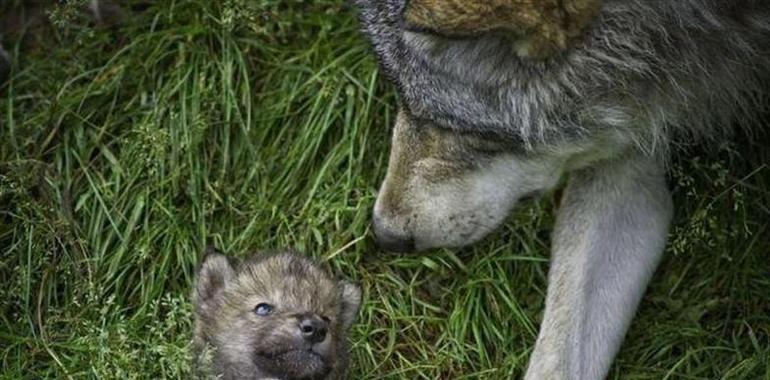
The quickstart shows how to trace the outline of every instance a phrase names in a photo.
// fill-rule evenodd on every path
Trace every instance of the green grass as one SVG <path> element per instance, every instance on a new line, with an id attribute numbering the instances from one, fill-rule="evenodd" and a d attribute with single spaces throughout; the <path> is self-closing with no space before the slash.
<path id="1" fill-rule="evenodd" d="M 362 283 L 366 301 L 353 332 L 352 379 L 504 379 L 521 378 L 535 339 L 544 299 L 553 208 L 549 199 L 522 207 L 503 228 L 473 248 L 411 256 L 390 256 L 374 248 L 369 227 L 370 211 L 385 168 L 396 97 L 377 69 L 369 47 L 359 34 L 353 12 L 338 1 L 236 0 L 226 1 L 160 1 L 115 31 L 94 28 L 77 18 L 45 33 L 40 43 L 14 46 L 18 63 L 11 82 L 0 94 L 0 358 L 0 378 L 184 378 L 189 371 L 191 315 L 188 297 L 197 259 L 207 243 L 239 256 L 258 249 L 292 247 L 324 260 L 334 272 Z M 745 142 L 696 150 L 673 164 L 671 178 L 678 214 L 666 257 L 653 282 L 612 371 L 611 379 L 770 379 L 770 158 L 766 141 L 745 149 Z"/>

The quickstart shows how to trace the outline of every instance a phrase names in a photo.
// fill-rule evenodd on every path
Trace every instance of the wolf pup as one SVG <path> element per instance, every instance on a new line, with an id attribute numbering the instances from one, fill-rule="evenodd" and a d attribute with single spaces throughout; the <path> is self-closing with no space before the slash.
<path id="1" fill-rule="evenodd" d="M 347 334 L 357 315 L 361 300 L 361 292 L 357 286 L 343 281 L 337 281 L 310 260 L 289 252 L 258 254 L 240 263 L 235 262 L 210 248 L 203 259 L 198 272 L 193 298 L 195 322 L 194 339 L 198 376 L 207 379 L 239 380 L 258 379 L 301 380 L 330 380 L 343 378 L 348 359 Z"/>
<path id="2" fill-rule="evenodd" d="M 550 25 L 548 12 L 538 14 L 539 3 L 566 6 L 577 1 L 469 0 L 356 0 L 364 29 L 385 72 L 401 96 L 401 107 L 393 133 L 390 164 L 374 208 L 373 226 L 378 243 L 388 250 L 407 251 L 473 244 L 498 227 L 520 199 L 554 188 L 563 176 L 568 178 L 553 233 L 552 258 L 544 318 L 525 378 L 529 380 L 597 380 L 605 377 L 664 249 L 673 207 L 664 171 L 669 148 L 699 137 L 712 142 L 727 136 L 731 125 L 761 127 L 759 116 L 766 107 L 770 85 L 770 2 L 750 0 L 678 0 L 674 1 L 600 0 L 595 12 L 586 7 L 566 45 L 540 60 L 522 54 L 517 46 L 528 39 L 528 25 Z M 508 19 L 520 33 L 501 33 L 501 19 Z M 517 17 L 525 12 L 539 18 L 523 25 Z"/>

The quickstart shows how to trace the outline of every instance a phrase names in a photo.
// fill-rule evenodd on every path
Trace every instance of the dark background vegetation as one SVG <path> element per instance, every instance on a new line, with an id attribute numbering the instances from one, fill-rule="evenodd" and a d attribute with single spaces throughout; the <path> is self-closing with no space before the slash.
<path id="1" fill-rule="evenodd" d="M 259 249 L 293 247 L 322 260 L 333 272 L 362 283 L 367 299 L 353 332 L 352 379 L 506 379 L 522 377 L 536 335 L 545 293 L 553 203 L 550 198 L 522 207 L 503 228 L 473 248 L 411 256 L 391 256 L 376 250 L 369 235 L 370 210 L 387 161 L 388 138 L 396 97 L 377 69 L 368 45 L 358 33 L 354 12 L 340 0 L 289 1 L 285 0 L 167 1 L 131 2 L 136 12 L 114 27 L 97 26 L 74 7 L 43 11 L 27 6 L 23 14 L 43 20 L 2 37 L 15 62 L 10 82 L 0 90 L 0 374 L 4 378 L 185 378 L 189 371 L 190 307 L 188 297 L 197 261 L 204 246 L 211 243 L 238 257 Z M 684 146 L 672 163 L 670 180 L 678 206 L 667 255 L 651 286 L 612 372 L 611 379 L 770 379 L 770 164 L 767 133 L 758 132 L 751 138 L 741 135 L 731 142 Z M 21 1 L 0 2 L 2 19 L 22 10 Z"/>

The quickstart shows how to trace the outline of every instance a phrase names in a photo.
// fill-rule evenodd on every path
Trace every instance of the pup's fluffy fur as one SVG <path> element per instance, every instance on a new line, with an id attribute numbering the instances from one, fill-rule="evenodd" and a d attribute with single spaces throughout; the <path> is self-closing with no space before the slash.
<path id="1" fill-rule="evenodd" d="M 289 252 L 258 254 L 238 264 L 221 254 L 209 249 L 200 267 L 193 296 L 195 320 L 194 342 L 199 377 L 205 378 L 231 380 L 266 379 L 297 380 L 330 380 L 343 378 L 348 359 L 347 333 L 353 323 L 359 308 L 361 295 L 358 286 L 334 279 L 310 260 Z"/>

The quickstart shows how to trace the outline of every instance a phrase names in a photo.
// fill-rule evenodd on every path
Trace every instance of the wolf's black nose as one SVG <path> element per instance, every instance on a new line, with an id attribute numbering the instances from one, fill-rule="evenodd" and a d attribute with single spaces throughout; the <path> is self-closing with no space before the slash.
<path id="1" fill-rule="evenodd" d="M 317 315 L 311 314 L 313 315 L 306 315 L 301 318 L 299 324 L 299 329 L 303 338 L 313 343 L 317 343 L 321 342 L 325 339 L 327 331 L 327 323 Z"/>
<path id="2" fill-rule="evenodd" d="M 382 250 L 399 253 L 407 253 L 415 251 L 415 244 L 414 239 L 410 236 L 402 235 L 389 230 L 390 229 L 384 227 L 376 216 L 373 220 L 373 226 L 375 238 L 378 247 Z"/>

